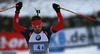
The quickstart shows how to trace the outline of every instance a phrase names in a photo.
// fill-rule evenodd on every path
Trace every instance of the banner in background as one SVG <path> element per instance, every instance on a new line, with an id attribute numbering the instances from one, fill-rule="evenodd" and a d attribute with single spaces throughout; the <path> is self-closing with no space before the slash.
<path id="1" fill-rule="evenodd" d="M 0 51 L 5 51 L 18 50 L 28 50 L 28 49 L 25 38 L 19 33 L 15 32 L 2 32 L 4 33 L 0 33 Z"/>
<path id="2" fill-rule="evenodd" d="M 93 40 L 95 44 L 100 44 L 100 25 L 96 26 L 91 27 L 91 29 L 92 33 L 91 33 L 93 37 Z"/>
<path id="3" fill-rule="evenodd" d="M 57 33 L 53 34 L 51 38 L 50 45 L 51 48 L 64 47 L 70 47 L 79 46 L 88 45 L 89 43 L 89 41 L 87 29 L 86 27 L 79 27 L 75 28 L 67 29 L 62 30 Z"/>
<path id="4" fill-rule="evenodd" d="M 89 44 L 89 40 L 88 36 L 87 29 L 86 27 L 76 27 L 78 28 L 64 29 L 52 35 L 50 41 L 50 46 L 49 44 L 50 48 L 54 48 L 67 47 L 79 46 L 88 45 Z M 0 42 L 1 48 L 0 46 L 0 51 L 13 50 L 28 50 L 28 49 L 25 39 L 20 33 L 14 32 L 3 32 L 5 33 L 0 33 L 0 38 L 1 38 Z"/>

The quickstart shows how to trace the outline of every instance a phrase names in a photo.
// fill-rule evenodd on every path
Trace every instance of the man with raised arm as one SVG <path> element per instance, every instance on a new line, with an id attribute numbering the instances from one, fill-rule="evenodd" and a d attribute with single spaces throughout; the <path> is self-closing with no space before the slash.
<path id="1" fill-rule="evenodd" d="M 16 31 L 17 29 L 17 32 L 21 33 L 25 38 L 27 42 L 27 44 L 29 48 L 30 54 L 49 54 L 49 44 L 50 38 L 52 34 L 57 32 L 63 28 L 64 27 L 64 23 L 63 18 L 61 14 L 60 9 L 57 7 L 60 5 L 56 4 L 53 4 L 53 7 L 57 14 L 58 18 L 58 24 L 54 26 L 52 26 L 48 28 L 43 29 L 42 26 L 43 24 L 40 16 L 33 16 L 31 22 L 31 26 L 32 24 L 33 29 L 31 30 L 27 28 L 25 28 L 18 24 L 19 20 L 19 16 L 20 10 L 22 7 L 22 2 L 20 2 L 15 5 L 18 5 L 16 8 L 15 14 L 13 22 L 13 27 Z"/>

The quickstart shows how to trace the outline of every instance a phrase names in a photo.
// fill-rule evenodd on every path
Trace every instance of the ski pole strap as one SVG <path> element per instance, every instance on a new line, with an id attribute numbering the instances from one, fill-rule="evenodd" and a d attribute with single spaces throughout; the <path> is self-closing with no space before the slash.
<path id="1" fill-rule="evenodd" d="M 18 5 L 11 7 L 0 11 L 1 12 L 11 9 L 18 6 Z"/>

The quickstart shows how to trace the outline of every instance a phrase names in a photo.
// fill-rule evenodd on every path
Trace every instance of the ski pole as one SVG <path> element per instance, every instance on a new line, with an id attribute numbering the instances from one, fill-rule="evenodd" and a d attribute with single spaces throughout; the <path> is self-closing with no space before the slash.
<path id="1" fill-rule="evenodd" d="M 58 8 L 63 9 L 64 10 L 75 14 L 86 18 L 91 20 L 96 21 L 96 19 L 91 18 L 78 13 L 76 13 L 67 9 L 63 8 L 58 6 Z"/>
<path id="2" fill-rule="evenodd" d="M 16 5 L 11 7 L 0 11 L 1 12 L 11 9 L 18 6 L 19 5 Z"/>

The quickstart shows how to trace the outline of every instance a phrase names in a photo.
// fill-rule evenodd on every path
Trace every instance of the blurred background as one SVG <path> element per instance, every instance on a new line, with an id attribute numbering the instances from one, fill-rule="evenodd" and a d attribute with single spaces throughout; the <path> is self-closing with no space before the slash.
<path id="1" fill-rule="evenodd" d="M 39 14 L 42 19 L 43 23 L 43 28 L 46 28 L 57 24 L 58 22 L 58 20 L 56 12 L 53 10 L 52 5 L 54 3 L 58 4 L 62 7 L 69 10 L 73 11 L 77 13 L 79 13 L 92 18 L 97 20 L 95 21 L 93 21 L 89 19 L 79 16 L 76 15 L 72 13 L 68 12 L 64 10 L 61 10 L 62 15 L 64 20 L 65 27 L 57 33 L 53 34 L 50 41 L 50 54 L 100 54 L 100 22 L 100 0 L 0 0 L 0 10 L 6 9 L 13 6 L 18 2 L 23 2 L 23 6 L 20 12 L 19 17 L 19 24 L 26 28 L 32 29 L 31 26 L 31 17 L 36 15 L 36 13 L 35 8 L 40 10 L 41 13 Z M 18 34 L 14 28 L 13 30 L 12 23 L 13 25 L 13 20 L 15 12 L 15 8 L 2 12 L 0 12 L 0 54 L 29 54 L 28 48 L 25 40 L 23 36 L 19 33 Z"/>

